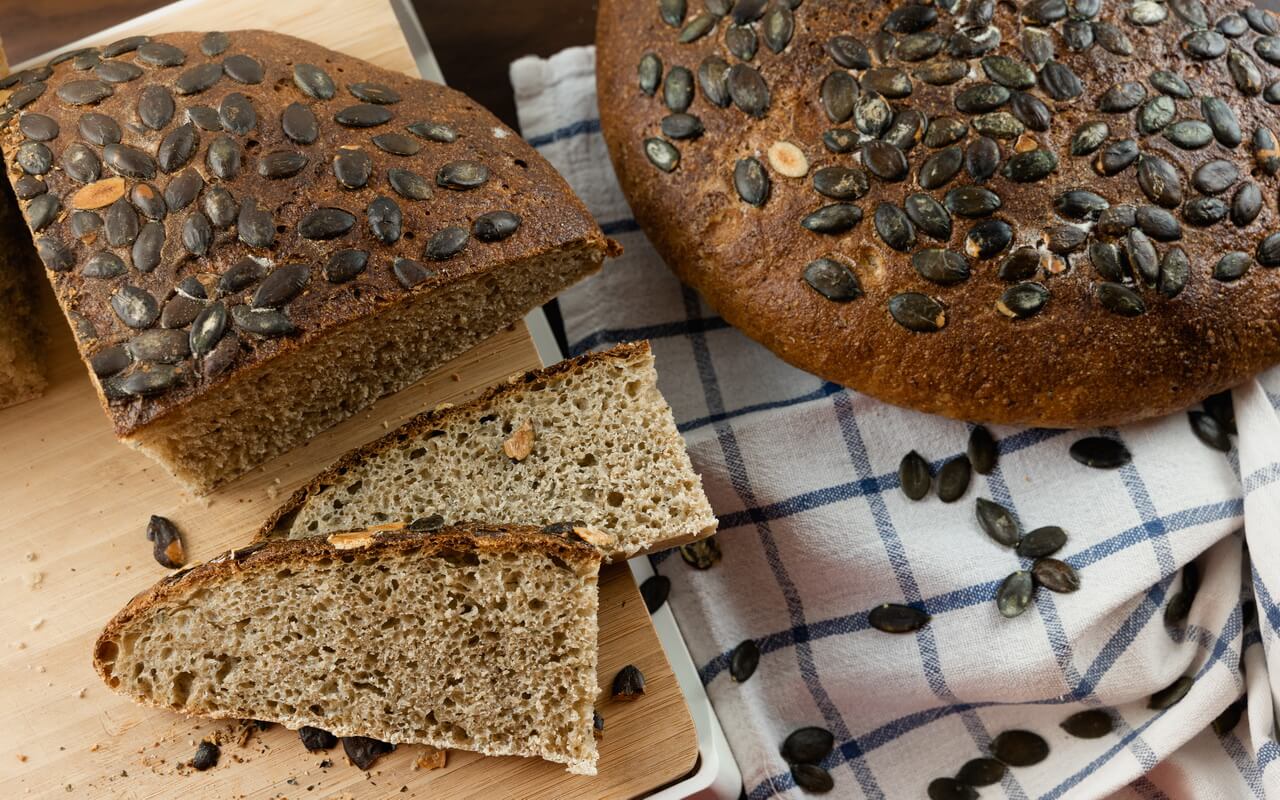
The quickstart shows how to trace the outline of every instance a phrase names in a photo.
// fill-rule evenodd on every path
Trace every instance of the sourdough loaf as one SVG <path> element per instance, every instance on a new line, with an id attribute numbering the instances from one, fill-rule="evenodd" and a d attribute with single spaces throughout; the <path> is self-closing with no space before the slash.
<path id="1" fill-rule="evenodd" d="M 730 0 L 603 0 L 597 30 L 598 82 L 602 126 L 619 178 L 641 227 L 679 277 L 699 289 L 727 320 L 801 368 L 890 402 L 959 418 L 1051 426 L 1115 424 L 1183 408 L 1280 360 L 1280 220 L 1277 216 L 1280 28 L 1274 15 L 1237 0 L 1018 0 L 872 0 L 868 2 Z"/>
<path id="2" fill-rule="evenodd" d="M 398 744 L 417 743 L 497 755 L 539 756 L 568 766 L 569 772 L 594 775 L 597 755 L 592 728 L 596 680 L 598 550 L 583 542 L 522 527 L 469 526 L 428 534 L 399 531 L 359 531 L 303 540 L 260 543 L 169 577 L 134 599 L 107 625 L 94 650 L 94 665 L 110 688 L 141 703 L 203 717 L 260 719 L 298 728 L 311 725 L 341 736 L 365 736 Z"/>
<path id="3" fill-rule="evenodd" d="M 0 409 L 39 396 L 46 384 L 43 345 L 43 329 L 38 317 L 38 292 L 37 281 L 40 265 L 22 221 L 15 198 L 7 186 L 0 188 Z M 0 43 L 0 85 L 17 82 L 19 78 L 10 78 L 2 43 Z"/>
<path id="4" fill-rule="evenodd" d="M 717 523 L 667 405 L 657 387 L 652 355 L 645 341 L 575 358 L 510 379 L 466 403 L 423 414 L 375 442 L 351 452 L 296 492 L 263 526 L 259 538 L 297 538 L 386 523 L 403 523 L 435 517 L 453 523 L 470 520 L 589 528 L 600 533 L 607 558 L 617 559 L 677 545 L 714 532 Z"/>
<path id="5" fill-rule="evenodd" d="M 5 94 L 0 141 L 41 256 L 120 438 L 142 449 L 199 492 L 209 490 L 391 393 L 509 324 L 598 266 L 613 246 L 550 166 L 508 128 L 468 98 L 445 87 L 389 71 L 289 36 L 261 31 L 136 37 L 55 58 L 47 67 L 25 72 Z"/>

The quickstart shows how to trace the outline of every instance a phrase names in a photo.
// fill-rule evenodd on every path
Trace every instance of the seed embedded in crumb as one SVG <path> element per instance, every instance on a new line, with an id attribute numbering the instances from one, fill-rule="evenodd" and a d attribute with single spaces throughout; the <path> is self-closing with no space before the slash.
<path id="1" fill-rule="evenodd" d="M 805 155 L 795 144 L 785 141 L 778 141 L 769 147 L 767 155 L 770 165 L 780 174 L 786 177 L 798 178 L 806 175 L 809 169 L 809 162 Z"/>
<path id="2" fill-rule="evenodd" d="M 531 420 L 526 420 L 503 442 L 503 451 L 512 461 L 520 462 L 529 456 L 532 451 L 534 440 L 534 434 Z"/>

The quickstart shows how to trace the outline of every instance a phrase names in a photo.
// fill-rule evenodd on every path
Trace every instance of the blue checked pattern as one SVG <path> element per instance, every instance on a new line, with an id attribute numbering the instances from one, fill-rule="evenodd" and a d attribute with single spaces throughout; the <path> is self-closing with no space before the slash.
<path id="1" fill-rule="evenodd" d="M 1120 439 L 1134 454 L 1133 463 L 1113 472 L 1085 469 L 1066 455 L 1078 432 L 998 428 L 1000 464 L 951 506 L 933 497 L 914 504 L 901 494 L 896 465 L 907 449 L 918 449 L 936 469 L 962 452 L 971 426 L 890 407 L 790 367 L 734 330 L 666 270 L 630 214 L 610 167 L 596 112 L 593 49 L 576 47 L 547 60 L 525 58 L 511 66 L 522 128 L 529 141 L 557 166 L 626 254 L 560 299 L 573 352 L 649 338 L 657 356 L 660 380 L 720 521 L 721 564 L 699 573 L 668 552 L 651 556 L 655 568 L 674 582 L 670 601 L 745 778 L 749 799 L 802 796 L 777 748 L 794 727 L 819 724 L 834 733 L 837 748 L 824 760 L 840 797 L 922 797 L 928 782 L 987 752 L 993 736 L 1010 728 L 1030 728 L 1050 741 L 1051 756 L 1035 767 L 1012 770 L 982 797 L 1280 798 L 1269 657 L 1279 630 L 1280 550 L 1268 541 L 1280 522 L 1280 370 L 1235 391 L 1240 447 L 1224 457 L 1195 440 L 1183 415 L 1098 434 Z M 1011 508 L 1023 531 L 1049 523 L 1065 526 L 1071 538 L 1061 557 L 1081 572 L 1084 589 L 1070 596 L 1039 591 L 1032 610 L 1012 621 L 994 611 L 993 595 L 1006 574 L 1031 564 L 985 538 L 973 518 L 973 501 L 981 495 Z M 929 612 L 933 621 L 915 634 L 896 636 L 869 629 L 868 612 L 882 602 L 904 602 Z M 1057 727 L 1068 714 L 1087 707 L 1114 708 L 1115 730 L 1099 740 L 1074 740 Z M 1180 569 L 1194 558 L 1203 578 L 1187 624 L 1166 628 L 1163 608 L 1181 586 Z M 759 670 L 739 685 L 728 675 L 732 648 L 748 637 L 762 650 Z M 1146 709 L 1146 698 L 1183 674 L 1195 677 L 1184 701 L 1161 712 Z M 1208 725 L 1228 704 L 1247 692 L 1247 721 L 1219 736 Z M 1244 608 L 1253 599 L 1259 614 L 1246 623 Z"/>

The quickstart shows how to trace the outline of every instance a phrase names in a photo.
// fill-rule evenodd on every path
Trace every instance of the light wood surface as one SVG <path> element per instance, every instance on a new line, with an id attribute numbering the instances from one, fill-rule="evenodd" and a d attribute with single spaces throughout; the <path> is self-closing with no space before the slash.
<path id="1" fill-rule="evenodd" d="M 138 707 L 107 690 L 90 667 L 90 646 L 104 622 L 136 594 L 167 573 L 152 558 L 144 533 L 150 514 L 167 515 L 183 530 L 191 560 L 202 560 L 247 542 L 262 518 L 302 482 L 343 453 L 439 402 L 455 402 L 506 376 L 538 365 L 538 357 L 523 322 L 499 334 L 410 387 L 204 499 L 189 496 L 152 461 L 115 441 L 50 293 L 44 306 L 50 332 L 50 386 L 43 399 L 0 412 L 0 530 L 0 796 L 7 797 L 486 797 L 635 797 L 676 780 L 691 771 L 698 755 L 694 726 L 627 566 L 609 566 L 601 575 L 599 709 L 606 720 L 598 777 L 569 776 L 562 767 L 532 759 L 488 758 L 452 751 L 445 770 L 413 770 L 422 748 L 404 745 L 366 773 L 348 764 L 340 747 L 327 753 L 307 754 L 294 734 L 279 727 L 255 733 L 244 747 L 232 741 L 233 723 L 190 720 L 171 713 Z M 306 4 L 290 1 L 198 0 L 145 17 L 127 32 L 255 27 L 285 31 L 392 68 L 415 73 L 413 61 L 389 6 L 378 0 Z M 630 704 L 607 699 L 612 677 L 628 662 L 638 665 L 647 678 L 647 696 Z M 201 739 L 219 734 L 227 738 L 218 767 L 200 774 L 186 766 Z M 94 40 L 125 35 L 117 28 Z"/>

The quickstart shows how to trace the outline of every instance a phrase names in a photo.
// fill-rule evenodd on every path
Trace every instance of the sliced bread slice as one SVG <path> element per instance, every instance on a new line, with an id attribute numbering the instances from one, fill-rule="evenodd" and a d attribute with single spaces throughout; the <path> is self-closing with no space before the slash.
<path id="1" fill-rule="evenodd" d="M 418 743 L 496 755 L 536 756 L 567 765 L 571 773 L 595 775 L 597 755 L 592 723 L 596 687 L 598 549 L 572 538 L 543 533 L 534 527 L 467 527 L 434 532 L 370 531 L 252 545 L 168 578 L 137 597 L 107 625 L 94 650 L 94 666 L 112 689 L 142 703 L 205 717 L 260 719 L 295 728 L 314 726 L 341 736 L 365 736 L 394 743 Z"/>
<path id="2" fill-rule="evenodd" d="M 263 526 L 259 538 L 296 538 L 438 516 L 451 523 L 479 519 L 489 523 L 547 525 L 570 522 L 600 532 L 606 559 L 613 560 L 674 546 L 714 532 L 717 522 L 688 457 L 669 406 L 657 388 L 653 357 L 646 341 L 574 358 L 512 379 L 463 404 L 422 414 L 379 440 L 351 452 L 295 493 Z"/>

